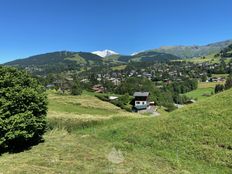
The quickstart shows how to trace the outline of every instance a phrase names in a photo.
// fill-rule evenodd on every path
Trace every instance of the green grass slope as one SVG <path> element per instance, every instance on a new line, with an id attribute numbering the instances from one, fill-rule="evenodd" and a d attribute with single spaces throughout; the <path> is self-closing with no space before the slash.
<path id="1" fill-rule="evenodd" d="M 145 51 L 132 56 L 120 55 L 115 55 L 109 56 L 103 59 L 105 61 L 111 62 L 114 61 L 127 63 L 130 62 L 149 62 L 162 61 L 173 60 L 177 60 L 180 58 L 176 56 L 170 54 L 157 52 L 151 51 Z"/>
<path id="2" fill-rule="evenodd" d="M 217 174 L 232 173 L 232 106 L 232 90 L 219 94 L 205 100 L 173 112 L 169 115 L 157 117 L 130 117 L 113 118 L 99 124 L 93 124 L 80 128 L 80 126 L 75 124 L 75 111 L 72 112 L 72 118 L 71 123 L 67 121 L 67 127 L 60 127 L 58 123 L 53 125 L 53 129 L 47 132 L 45 136 L 45 142 L 38 145 L 27 151 L 16 154 L 3 154 L 0 158 L 0 172 L 5 173 L 100 173 L 120 173 L 169 174 Z M 56 109 L 56 103 L 55 106 L 49 106 L 50 111 L 56 111 L 57 113 L 54 117 L 61 117 L 65 120 L 69 113 Z M 86 106 L 85 97 L 83 98 L 74 98 L 67 100 L 79 103 L 83 103 L 82 107 Z M 97 105 L 93 105 L 93 107 L 102 107 L 104 103 Z M 117 115 L 117 113 L 112 113 L 112 115 Z M 55 100 L 54 97 L 49 100 Z M 114 106 L 110 105 L 108 109 Z M 85 116 L 86 112 L 81 115 Z"/>
<path id="3" fill-rule="evenodd" d="M 137 54 L 131 57 L 130 61 L 135 62 L 147 62 L 162 61 L 173 60 L 177 60 L 180 58 L 176 56 L 171 54 L 165 53 L 156 52 L 152 51 L 144 51 L 146 52 L 142 52 Z"/>
<path id="4" fill-rule="evenodd" d="M 171 113 L 168 117 L 162 117 L 155 119 L 133 120 L 123 124 L 121 123 L 115 124 L 114 126 L 102 128 L 98 133 L 99 138 L 110 141 L 114 146 L 127 152 L 134 152 L 139 153 L 144 162 L 148 168 L 138 167 L 134 172 L 141 169 L 142 173 L 147 170 L 147 173 L 153 173 L 160 170 L 158 165 L 156 169 L 152 168 L 152 164 L 148 159 L 152 158 L 156 156 L 169 164 L 165 164 L 167 171 L 171 166 L 173 169 L 172 173 L 232 173 L 232 115 L 232 90 L 211 97 L 207 100 L 206 100 Z M 145 156 L 149 157 L 147 160 Z"/>
<path id="5" fill-rule="evenodd" d="M 201 100 L 206 99 L 213 94 L 214 94 L 215 88 L 215 87 L 217 84 L 221 84 L 224 85 L 224 82 L 199 82 L 198 84 L 198 88 L 195 90 L 191 91 L 187 93 L 185 93 L 186 96 L 196 100 Z M 227 74 L 214 74 L 211 76 L 216 77 L 226 77 L 229 75 Z"/>
<path id="6" fill-rule="evenodd" d="M 210 54 L 205 56 L 195 57 L 191 59 L 181 59 L 188 62 L 198 63 L 202 63 L 206 62 L 211 63 L 219 63 L 221 60 L 222 59 L 227 63 L 229 63 L 231 61 L 232 55 L 232 44 L 231 44 L 227 47 L 226 47 L 219 52 L 218 52 L 214 54 Z"/>

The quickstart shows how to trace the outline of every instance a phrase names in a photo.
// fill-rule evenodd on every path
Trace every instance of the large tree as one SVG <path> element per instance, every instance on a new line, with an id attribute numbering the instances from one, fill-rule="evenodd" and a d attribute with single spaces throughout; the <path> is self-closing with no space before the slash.
<path id="1" fill-rule="evenodd" d="M 0 149 L 17 150 L 23 148 L 27 145 L 35 143 L 41 140 L 43 134 L 44 134 L 46 126 L 47 100 L 44 88 L 33 78 L 25 71 L 20 71 L 14 68 L 0 66 Z"/>

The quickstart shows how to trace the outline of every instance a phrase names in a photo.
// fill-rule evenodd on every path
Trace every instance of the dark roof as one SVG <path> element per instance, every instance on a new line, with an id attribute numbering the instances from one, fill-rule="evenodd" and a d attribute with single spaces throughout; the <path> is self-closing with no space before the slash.
<path id="1" fill-rule="evenodd" d="M 135 97 L 145 97 L 149 96 L 149 92 L 136 92 L 132 95 Z"/>

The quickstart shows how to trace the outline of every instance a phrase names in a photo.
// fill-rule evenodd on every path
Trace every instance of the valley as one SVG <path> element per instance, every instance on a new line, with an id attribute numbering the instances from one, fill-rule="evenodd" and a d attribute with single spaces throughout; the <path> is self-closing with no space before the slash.
<path id="1" fill-rule="evenodd" d="M 232 174 L 232 25 L 231 0 L 90 0 L 2 0 L 0 6 L 0 174 Z"/>

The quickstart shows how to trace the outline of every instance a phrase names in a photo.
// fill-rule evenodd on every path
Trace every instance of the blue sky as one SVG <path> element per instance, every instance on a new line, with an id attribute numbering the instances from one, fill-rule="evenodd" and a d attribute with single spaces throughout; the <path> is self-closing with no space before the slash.
<path id="1" fill-rule="evenodd" d="M 200 45 L 223 40 L 232 39 L 232 15 L 231 10 L 232 4 L 232 0 L 0 0 L 0 63 L 6 62 L 15 59 L 30 56 L 36 54 L 59 50 L 82 51 L 93 51 L 106 49 L 110 49 L 123 54 L 130 54 L 134 52 L 155 48 L 166 45 Z"/>

